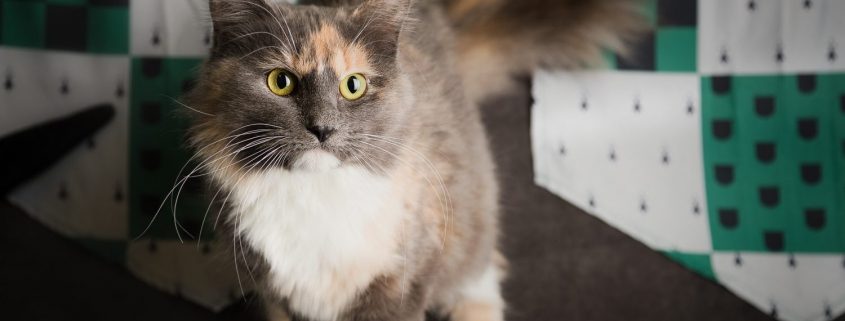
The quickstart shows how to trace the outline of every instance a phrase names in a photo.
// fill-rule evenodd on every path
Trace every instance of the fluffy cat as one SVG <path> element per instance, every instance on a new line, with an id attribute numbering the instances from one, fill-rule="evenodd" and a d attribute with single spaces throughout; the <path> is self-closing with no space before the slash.
<path id="1" fill-rule="evenodd" d="M 471 0 L 455 1 L 363 0 L 308 1 L 298 5 L 262 0 L 211 0 L 210 7 L 214 30 L 214 46 L 194 89 L 186 97 L 187 104 L 195 108 L 189 138 L 210 179 L 237 260 L 247 263 L 271 320 L 367 320 L 422 321 L 427 311 L 450 316 L 453 321 L 502 321 L 505 303 L 499 291 L 507 262 L 497 249 L 498 189 L 492 160 L 477 104 L 486 95 L 506 90 L 510 78 L 539 66 L 575 67 L 592 61 L 602 48 L 620 49 L 626 37 L 640 29 L 634 2 L 622 0 Z"/>

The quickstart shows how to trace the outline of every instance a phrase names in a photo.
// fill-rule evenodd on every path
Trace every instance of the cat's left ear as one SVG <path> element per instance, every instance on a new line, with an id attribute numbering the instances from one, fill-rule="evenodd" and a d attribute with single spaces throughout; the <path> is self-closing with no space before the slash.
<path id="1" fill-rule="evenodd" d="M 355 34 L 357 42 L 367 44 L 382 55 L 394 56 L 396 52 L 400 33 L 410 27 L 411 21 L 412 0 L 364 0 L 352 13 L 353 20 L 360 29 Z"/>
<path id="2" fill-rule="evenodd" d="M 229 41 L 251 30 L 246 29 L 252 21 L 272 19 L 272 9 L 266 0 L 209 0 L 209 11 L 213 26 L 215 49 L 220 45 L 225 44 Z"/>

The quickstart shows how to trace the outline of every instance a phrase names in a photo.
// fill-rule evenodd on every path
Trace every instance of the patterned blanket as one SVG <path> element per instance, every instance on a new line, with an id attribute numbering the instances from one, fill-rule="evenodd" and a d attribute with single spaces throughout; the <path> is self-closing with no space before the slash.
<path id="1" fill-rule="evenodd" d="M 532 123 L 533 151 L 537 183 L 709 279 L 719 282 L 773 317 L 791 320 L 829 320 L 845 311 L 845 71 L 845 61 L 837 52 L 845 50 L 845 1 L 702 0 L 697 1 L 658 1 L 653 8 L 655 30 L 630 58 L 607 57 L 614 70 L 571 73 L 539 72 L 534 76 Z"/>
<path id="2" fill-rule="evenodd" d="M 845 61 L 839 52 L 845 50 L 845 0 L 652 0 L 647 7 L 656 29 L 625 59 L 608 54 L 610 69 L 572 73 L 540 71 L 534 76 L 532 135 L 537 183 L 710 279 L 719 282 L 773 316 L 793 320 L 825 320 L 845 312 Z M 209 211 L 198 180 L 190 180 L 182 187 L 176 179 L 182 167 L 193 169 L 183 142 L 184 119 L 176 116 L 179 95 L 193 85 L 193 73 L 211 45 L 206 0 L 0 0 L 0 137 L 104 103 L 115 107 L 113 121 L 49 169 L 13 192 L 9 198 L 44 224 L 126 268 L 152 285 L 218 310 L 250 289 L 252 282 L 243 264 L 236 275 L 231 253 L 221 257 L 212 254 L 218 245 L 213 234 L 215 211 Z M 180 193 L 178 204 L 165 201 L 171 193 Z"/>

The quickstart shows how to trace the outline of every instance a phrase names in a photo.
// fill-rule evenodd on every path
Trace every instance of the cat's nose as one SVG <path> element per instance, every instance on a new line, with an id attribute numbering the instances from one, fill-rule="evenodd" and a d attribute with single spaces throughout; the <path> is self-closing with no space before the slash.
<path id="1" fill-rule="evenodd" d="M 312 126 L 307 128 L 307 130 L 316 136 L 321 143 L 326 141 L 335 131 L 335 129 L 330 127 L 322 126 Z"/>

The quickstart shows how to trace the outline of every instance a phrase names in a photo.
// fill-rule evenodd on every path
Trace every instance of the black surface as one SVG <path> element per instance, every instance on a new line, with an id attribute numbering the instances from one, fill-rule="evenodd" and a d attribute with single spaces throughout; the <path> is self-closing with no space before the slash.
<path id="1" fill-rule="evenodd" d="M 748 321 L 772 319 L 714 283 L 702 278 L 533 184 L 530 152 L 527 87 L 520 94 L 493 101 L 484 111 L 503 185 L 503 248 L 510 261 L 510 275 L 504 287 L 510 321 L 593 320 L 597 321 L 638 320 L 691 320 Z M 260 320 L 254 314 L 257 304 L 242 301 L 221 314 L 215 314 L 183 300 L 157 291 L 131 276 L 121 267 L 96 258 L 79 246 L 56 235 L 14 208 L 0 202 L 0 296 L 6 320 Z"/>
<path id="2" fill-rule="evenodd" d="M 242 302 L 217 315 L 184 300 L 161 292 L 132 277 L 125 268 L 94 256 L 81 246 L 49 231 L 43 226 L 4 201 L 0 201 L 0 290 L 0 320 L 178 320 L 182 321 L 203 320 L 261 320 L 247 313 L 256 303 Z"/>

